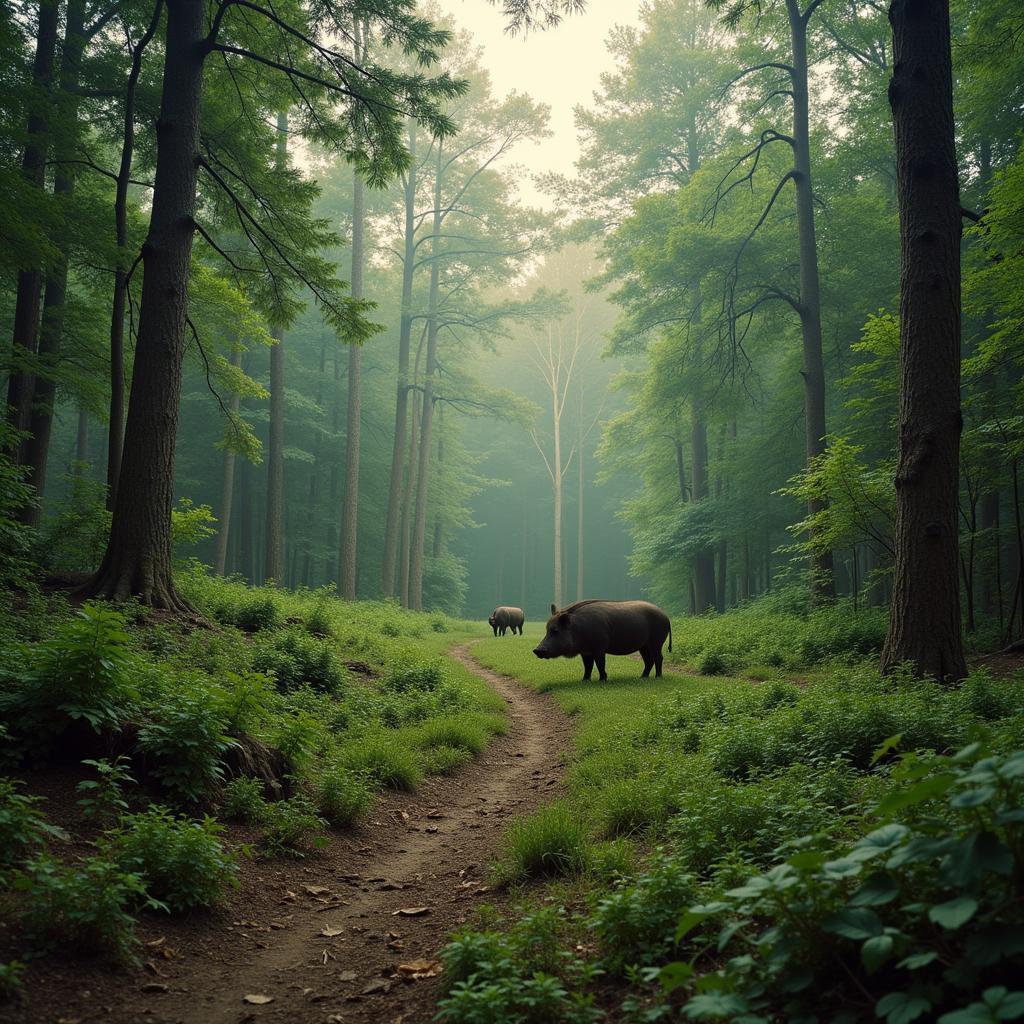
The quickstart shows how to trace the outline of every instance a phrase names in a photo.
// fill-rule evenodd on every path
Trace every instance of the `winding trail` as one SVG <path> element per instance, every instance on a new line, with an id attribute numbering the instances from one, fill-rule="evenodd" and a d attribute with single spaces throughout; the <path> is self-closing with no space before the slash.
<path id="1" fill-rule="evenodd" d="M 178 921 L 148 916 L 140 930 L 148 965 L 136 972 L 99 977 L 72 964 L 57 965 L 50 993 L 41 974 L 30 987 L 30 995 L 10 1019 L 0 1010 L 0 1021 L 131 1024 L 238 1024 L 251 1021 L 278 1024 L 420 1024 L 433 1018 L 438 992 L 437 977 L 406 979 L 398 966 L 433 961 L 448 935 L 481 903 L 502 904 L 502 896 L 486 886 L 486 864 L 497 856 L 509 821 L 553 798 L 562 790 L 562 755 L 571 742 L 571 725 L 552 698 L 536 693 L 476 664 L 467 643 L 448 654 L 487 682 L 508 704 L 509 731 L 454 777 L 429 779 L 416 794 L 388 794 L 363 826 L 335 837 L 326 853 L 303 862 L 259 862 L 246 866 L 241 890 L 223 910 Z M 266 998 L 260 1005 L 244 1001 L 246 995 Z"/>

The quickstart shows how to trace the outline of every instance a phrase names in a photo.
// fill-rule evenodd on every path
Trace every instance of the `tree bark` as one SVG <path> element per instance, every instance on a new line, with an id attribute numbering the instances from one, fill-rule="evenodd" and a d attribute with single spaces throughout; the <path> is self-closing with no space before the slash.
<path id="1" fill-rule="evenodd" d="M 420 417 L 420 393 L 415 389 L 413 397 L 409 444 L 405 470 L 401 515 L 401 540 L 400 587 L 399 591 L 401 606 L 408 608 L 410 600 L 410 570 L 411 556 L 414 488 L 419 449 L 418 444 L 418 433 Z M 418 372 L 420 353 L 417 353 L 415 369 L 412 379 L 414 386 L 420 377 Z"/>
<path id="2" fill-rule="evenodd" d="M 253 489 L 252 484 L 254 473 L 253 465 L 247 460 L 242 461 L 239 485 L 239 510 L 235 517 L 237 522 L 239 556 L 237 560 L 237 568 L 251 584 L 257 580 L 255 561 L 255 542 L 253 526 Z"/>
<path id="3" fill-rule="evenodd" d="M 56 265 L 46 277 L 38 349 L 40 359 L 39 372 L 35 375 L 28 428 L 30 433 L 25 450 L 25 461 L 28 468 L 27 481 L 35 490 L 36 500 L 21 511 L 22 520 L 32 526 L 39 524 L 45 487 L 56 390 L 55 372 L 63 333 L 69 262 L 66 243 Z M 81 61 L 85 46 L 84 26 L 85 10 L 84 0 L 70 0 L 67 11 L 59 83 L 60 91 L 67 97 L 69 122 L 77 127 L 77 88 L 81 75 Z M 67 163 L 58 163 L 54 175 L 54 195 L 69 205 L 74 189 L 75 178 Z M 59 151 L 63 159 L 70 158 L 74 143 L 63 142 Z"/>
<path id="4" fill-rule="evenodd" d="M 691 494 L 694 503 L 698 503 L 708 498 L 708 466 L 707 429 L 699 396 L 694 394 L 691 411 Z M 716 591 L 714 561 L 714 551 L 710 546 L 697 552 L 693 558 L 693 609 L 696 614 L 701 614 L 716 607 Z"/>
<path id="5" fill-rule="evenodd" d="M 233 502 L 236 455 L 229 445 L 224 451 L 223 458 L 221 496 L 219 506 L 219 517 L 220 527 L 217 533 L 215 546 L 214 571 L 217 575 L 225 575 L 226 568 Z M 239 411 L 240 395 L 234 391 L 229 398 L 229 412 L 232 418 L 236 417 Z M 232 366 L 241 367 L 241 350 L 237 344 L 232 349 L 230 360 Z"/>
<path id="6" fill-rule="evenodd" d="M 274 340 L 270 352 L 269 442 L 268 447 L 265 580 L 272 580 L 280 584 L 284 582 L 283 539 L 284 459 L 284 328 L 276 325 L 270 334 Z M 287 161 L 288 114 L 282 110 L 277 117 L 278 134 L 276 158 L 277 169 L 284 171 Z"/>
<path id="7" fill-rule="evenodd" d="M 403 273 L 393 448 L 390 477 L 382 568 L 382 590 L 385 598 L 393 597 L 395 584 L 395 565 L 399 544 L 400 519 L 409 393 L 409 370 L 412 315 L 412 293 L 415 264 L 416 121 L 409 119 L 408 146 L 411 158 L 405 184 L 405 216 Z"/>
<path id="8" fill-rule="evenodd" d="M 52 86 L 58 30 L 59 6 L 57 0 L 40 0 L 32 78 L 33 95 L 27 120 L 27 140 L 21 164 L 22 173 L 32 186 L 41 191 L 45 188 L 45 173 L 49 135 L 47 94 Z M 37 350 L 42 280 L 42 269 L 37 266 L 20 270 L 17 276 L 12 342 L 12 364 L 8 384 L 8 413 L 11 425 L 18 430 L 28 430 L 33 382 L 30 364 Z"/>
<path id="9" fill-rule="evenodd" d="M 440 558 L 443 552 L 444 536 L 444 521 L 443 508 L 439 505 L 435 514 L 434 529 L 432 547 L 432 557 L 436 559 Z M 444 484 L 443 471 L 445 453 L 443 419 L 444 407 L 440 406 L 438 410 L 437 451 L 437 471 L 443 488 Z"/>
<path id="10" fill-rule="evenodd" d="M 576 600 L 583 600 L 584 568 L 584 530 L 585 526 L 584 509 L 585 488 L 584 484 L 585 476 L 584 453 L 585 438 L 583 424 L 583 390 L 581 386 L 578 422 L 578 448 L 577 452 L 578 464 L 577 523 L 577 554 L 576 577 Z"/>
<path id="11" fill-rule="evenodd" d="M 437 364 L 438 313 L 440 277 L 440 259 L 439 244 L 442 218 L 441 201 L 443 147 L 438 140 L 433 212 L 431 272 L 428 311 L 427 347 L 422 406 L 415 509 L 410 567 L 410 606 L 413 610 L 422 611 L 422 594 L 426 523 L 430 473 L 430 458 L 434 397 L 434 386 Z"/>
<path id="12" fill-rule="evenodd" d="M 74 475 L 79 476 L 83 475 L 85 465 L 88 461 L 89 449 L 89 414 L 81 405 L 78 410 L 76 437 L 76 464 L 74 470 Z"/>
<path id="13" fill-rule="evenodd" d="M 200 0 L 172 0 L 168 4 L 165 63 L 160 115 L 157 124 L 157 159 L 149 230 L 143 249 L 144 274 L 134 372 L 131 387 L 122 462 L 107 550 L 98 572 L 85 588 L 86 593 L 120 600 L 137 595 L 144 603 L 175 610 L 188 610 L 187 604 L 176 594 L 172 574 L 171 529 L 175 451 L 185 339 L 190 260 L 194 232 L 201 94 L 205 49 L 203 45 L 205 4 Z"/>
<path id="14" fill-rule="evenodd" d="M 887 673 L 907 661 L 917 674 L 958 681 L 967 674 L 962 639 L 958 570 L 958 505 L 960 436 L 962 427 L 960 403 L 960 259 L 961 221 L 952 101 L 952 76 L 948 0 L 894 0 L 889 12 L 894 44 L 894 73 L 888 90 L 895 128 L 901 242 L 900 406 L 896 492 L 895 563 L 889 629 L 882 655 L 882 670 Z"/>
<path id="15" fill-rule="evenodd" d="M 163 0 L 157 0 L 149 27 L 132 52 L 132 62 L 126 86 L 122 146 L 114 203 L 117 256 L 111 312 L 110 341 L 110 400 L 108 421 L 107 460 L 107 508 L 113 511 L 122 460 L 125 380 L 124 371 L 124 325 L 130 273 L 128 262 L 128 195 L 134 151 L 136 98 L 143 54 L 159 24 Z"/>
<path id="16" fill-rule="evenodd" d="M 340 574 L 338 593 L 343 599 L 354 600 L 357 592 L 357 525 L 359 490 L 361 391 L 361 346 L 351 343 L 348 354 L 347 418 L 345 486 L 343 500 L 339 562 Z M 363 298 L 365 203 L 364 186 L 357 170 L 354 174 L 351 270 L 351 296 L 356 299 Z"/>
<path id="17" fill-rule="evenodd" d="M 805 402 L 805 447 L 807 463 L 825 451 L 826 425 L 824 364 L 823 360 L 820 303 L 820 290 L 809 141 L 807 30 L 807 17 L 801 12 L 798 0 L 787 0 L 793 56 L 792 82 L 794 175 L 800 271 L 800 313 L 803 347 L 803 375 Z M 810 558 L 812 596 L 819 603 L 835 600 L 832 553 L 816 551 Z M 818 513 L 826 506 L 820 499 L 808 501 L 808 514 Z"/>

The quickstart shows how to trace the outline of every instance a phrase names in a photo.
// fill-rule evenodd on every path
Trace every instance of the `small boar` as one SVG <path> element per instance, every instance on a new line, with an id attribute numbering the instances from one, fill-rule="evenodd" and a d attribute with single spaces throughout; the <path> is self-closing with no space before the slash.
<path id="1" fill-rule="evenodd" d="M 624 601 L 585 600 L 559 610 L 551 604 L 552 617 L 547 621 L 545 637 L 532 652 L 541 659 L 581 656 L 584 668 L 583 680 L 590 680 L 593 667 L 597 665 L 600 680 L 606 680 L 605 655 L 627 655 L 639 651 L 644 661 L 643 677 L 648 677 L 653 667 L 658 678 L 662 675 L 662 647 L 667 637 L 671 652 L 671 623 L 666 613 L 653 604 L 640 600 Z"/>
<path id="2" fill-rule="evenodd" d="M 500 635 L 504 636 L 509 627 L 515 635 L 517 630 L 522 635 L 525 618 L 521 608 L 509 606 L 499 606 L 493 610 L 488 620 L 496 636 Z"/>

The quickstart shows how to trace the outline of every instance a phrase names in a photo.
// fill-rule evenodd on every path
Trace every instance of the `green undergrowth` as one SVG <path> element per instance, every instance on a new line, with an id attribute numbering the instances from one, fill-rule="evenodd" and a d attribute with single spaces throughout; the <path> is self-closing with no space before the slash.
<path id="1" fill-rule="evenodd" d="M 236 882 L 240 857 L 312 856 L 329 841 L 331 828 L 349 828 L 368 815 L 381 789 L 414 791 L 428 775 L 456 773 L 506 728 L 503 702 L 478 677 L 443 654 L 474 628 L 442 615 L 412 613 L 382 602 L 342 602 L 327 592 L 291 593 L 213 577 L 197 566 L 179 573 L 179 589 L 208 624 L 166 618 L 134 604 L 69 606 L 64 599 L 30 592 L 19 607 L 3 609 L 0 646 L 0 909 L 20 923 L 26 956 L 57 947 L 129 959 L 134 955 L 133 922 L 138 911 L 180 912 L 215 905 Z M 74 756 L 82 763 L 77 812 L 71 821 L 50 822 L 45 802 L 29 797 L 25 785 L 35 768 Z M 67 854 L 64 828 L 96 845 L 94 854 L 75 859 Z"/>
<path id="2" fill-rule="evenodd" d="M 862 658 L 812 665 L 811 684 L 676 674 L 643 681 L 636 659 L 609 658 L 609 681 L 583 683 L 580 660 L 539 661 L 531 654 L 540 631 L 520 638 L 486 639 L 472 648 L 479 662 L 549 694 L 574 718 L 576 744 L 568 765 L 568 795 L 511 827 L 497 876 L 521 886 L 527 905 L 502 925 L 486 920 L 455 935 L 445 954 L 449 986 L 440 1018 L 458 1024 L 481 1020 L 768 1021 L 932 1021 L 957 1024 L 1024 1017 L 1024 996 L 1004 987 L 1024 967 L 1024 812 L 1024 753 L 1024 684 L 976 673 L 957 688 L 901 676 L 884 679 Z M 556 950 L 543 967 L 527 952 L 523 935 L 548 930 L 530 942 Z"/>

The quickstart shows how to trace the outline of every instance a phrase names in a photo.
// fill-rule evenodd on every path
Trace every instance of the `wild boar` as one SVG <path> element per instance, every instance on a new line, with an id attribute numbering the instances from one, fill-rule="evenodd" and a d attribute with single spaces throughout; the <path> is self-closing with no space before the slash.
<path id="1" fill-rule="evenodd" d="M 499 606 L 493 610 L 488 620 L 496 636 L 500 635 L 504 636 L 509 627 L 515 635 L 517 630 L 522 635 L 525 618 L 521 608 L 509 606 Z"/>
<path id="2" fill-rule="evenodd" d="M 627 655 L 639 651 L 644 661 L 643 677 L 648 677 L 653 666 L 657 678 L 662 675 L 662 646 L 668 637 L 668 651 L 672 650 L 670 621 L 665 612 L 651 603 L 637 600 L 623 601 L 585 600 L 559 610 L 551 604 L 552 617 L 547 621 L 545 637 L 532 652 L 541 659 L 581 656 L 584 668 L 583 680 L 590 680 L 593 666 L 597 665 L 600 680 L 606 680 L 605 655 Z"/>

